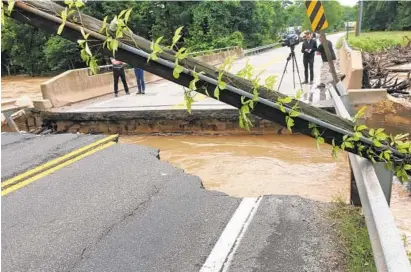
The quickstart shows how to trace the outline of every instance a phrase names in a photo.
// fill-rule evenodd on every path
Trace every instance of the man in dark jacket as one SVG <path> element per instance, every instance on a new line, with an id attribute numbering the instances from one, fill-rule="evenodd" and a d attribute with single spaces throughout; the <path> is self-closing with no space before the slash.
<path id="1" fill-rule="evenodd" d="M 320 77 L 320 81 L 321 83 L 316 87 L 320 88 L 324 88 L 326 83 L 332 81 L 332 76 L 330 70 L 330 68 L 325 51 L 324 45 L 325 41 L 323 36 L 320 36 L 320 40 L 321 44 L 318 47 L 318 53 L 321 54 L 322 64 Z M 334 63 L 334 68 L 335 66 L 337 76 L 340 76 L 340 71 L 339 73 L 338 67 L 335 63 L 336 57 L 331 41 L 327 40 L 330 53 L 332 59 Z M 345 76 L 341 76 L 342 81 Z"/>
<path id="2" fill-rule="evenodd" d="M 313 84 L 314 76 L 314 69 L 313 71 L 314 63 L 315 52 L 317 49 L 317 45 L 316 40 L 311 38 L 311 36 L 310 32 L 306 31 L 305 34 L 305 40 L 303 43 L 301 52 L 303 53 L 303 58 L 304 68 L 305 82 L 304 80 L 303 84 L 307 84 L 308 82 L 308 68 L 310 71 L 310 84 Z"/>

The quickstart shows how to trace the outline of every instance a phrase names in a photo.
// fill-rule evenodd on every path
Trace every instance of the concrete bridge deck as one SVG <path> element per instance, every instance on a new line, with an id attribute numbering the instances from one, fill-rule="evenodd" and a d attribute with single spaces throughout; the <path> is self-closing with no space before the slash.
<path id="1" fill-rule="evenodd" d="M 121 111 L 143 111 L 185 109 L 184 96 L 183 87 L 169 81 L 163 80 L 146 85 L 146 95 L 136 95 L 136 87 L 132 88 L 130 96 L 121 96 L 117 98 L 112 97 L 108 98 L 103 101 L 83 103 L 79 106 L 63 107 L 56 110 L 66 112 L 88 112 Z M 286 47 L 280 47 L 257 55 L 253 55 L 236 60 L 230 72 L 235 73 L 244 68 L 247 62 L 253 66 L 256 74 L 263 70 L 265 71 L 261 76 L 262 80 L 269 76 L 274 75 L 278 76 L 275 88 L 277 90 L 283 71 L 287 61 L 286 60 L 290 52 L 290 48 Z M 307 103 L 318 104 L 330 98 L 329 93 L 321 93 L 316 87 L 319 83 L 320 77 L 321 57 L 316 54 L 314 65 L 314 84 L 310 84 L 302 85 L 304 93 L 302 100 Z M 235 108 L 201 94 L 198 94 L 195 98 L 195 102 L 192 106 L 193 110 L 207 109 L 211 110 L 224 109 L 235 109 Z M 287 70 L 280 88 L 280 92 L 291 96 L 295 96 L 297 90 L 301 89 L 298 78 L 297 71 L 295 71 L 295 78 L 296 86 L 294 89 L 293 79 L 292 64 L 290 60 Z M 295 48 L 295 53 L 302 82 L 304 80 L 304 69 L 302 61 L 301 44 Z M 343 34 L 335 34 L 329 36 L 329 40 L 335 45 L 337 41 Z M 120 82 L 118 87 L 122 88 L 122 83 Z"/>

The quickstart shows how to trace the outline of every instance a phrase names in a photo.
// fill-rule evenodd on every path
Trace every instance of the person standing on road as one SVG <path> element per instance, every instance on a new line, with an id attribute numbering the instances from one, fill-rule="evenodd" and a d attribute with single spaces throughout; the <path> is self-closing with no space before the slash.
<path id="1" fill-rule="evenodd" d="M 135 66 L 134 71 L 136 78 L 137 82 L 138 90 L 137 94 L 145 94 L 145 89 L 144 74 L 144 70 L 140 68 L 136 67 Z"/>
<path id="2" fill-rule="evenodd" d="M 310 70 L 310 84 L 313 84 L 314 76 L 314 69 L 313 71 L 314 63 L 315 52 L 317 49 L 317 45 L 316 40 L 311 38 L 311 35 L 309 31 L 305 31 L 305 40 L 302 45 L 302 49 L 301 51 L 303 54 L 303 58 L 304 68 L 305 82 L 304 80 L 303 84 L 307 84 L 308 82 L 308 70 Z"/>
<path id="3" fill-rule="evenodd" d="M 324 88 L 327 82 L 332 81 L 330 66 L 329 65 L 325 51 L 324 44 L 325 40 L 323 35 L 319 37 L 321 43 L 318 47 L 317 54 L 321 54 L 322 64 L 320 78 L 320 84 L 316 87 L 320 88 Z M 338 69 L 337 65 L 335 64 L 336 56 L 331 41 L 327 40 L 330 53 L 332 60 L 333 60 L 337 75 L 341 77 L 340 78 L 342 81 L 345 77 L 345 75 L 340 76 L 340 72 Z"/>
<path id="4" fill-rule="evenodd" d="M 125 63 L 121 61 L 114 59 L 115 58 L 110 58 L 113 67 L 114 87 L 114 93 L 115 97 L 118 97 L 118 81 L 120 76 L 124 89 L 126 93 L 126 95 L 129 95 L 130 94 L 126 80 L 124 67 Z"/>

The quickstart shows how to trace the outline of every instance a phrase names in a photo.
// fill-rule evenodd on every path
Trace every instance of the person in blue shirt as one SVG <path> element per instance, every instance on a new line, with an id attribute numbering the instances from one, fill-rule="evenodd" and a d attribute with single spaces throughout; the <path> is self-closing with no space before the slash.
<path id="1" fill-rule="evenodd" d="M 134 70 L 137 82 L 138 91 L 137 94 L 145 94 L 145 89 L 144 74 L 144 70 L 140 68 L 136 67 L 135 66 Z"/>

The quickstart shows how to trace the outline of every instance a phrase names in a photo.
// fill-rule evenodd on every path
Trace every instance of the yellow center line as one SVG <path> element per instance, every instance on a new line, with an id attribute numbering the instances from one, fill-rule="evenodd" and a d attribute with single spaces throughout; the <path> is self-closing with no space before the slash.
<path id="1" fill-rule="evenodd" d="M 115 144 L 116 143 L 112 141 L 107 143 L 106 143 L 76 157 L 66 161 L 65 162 L 47 170 L 29 178 L 23 181 L 13 185 L 1 191 L 1 196 L 4 196 L 21 188 L 37 180 L 57 171 L 58 170 L 75 162 L 81 160 L 81 159 L 97 152 L 101 150 L 111 146 Z"/>
<path id="2" fill-rule="evenodd" d="M 258 71 L 264 70 L 265 69 L 273 64 L 278 62 L 284 58 L 284 56 L 279 56 L 270 61 L 257 66 Z M 198 92 L 195 97 L 194 100 L 193 105 L 195 102 L 199 102 L 209 97 Z M 176 104 L 171 108 L 173 109 L 184 109 L 186 108 L 185 104 L 185 100 L 182 101 Z"/>
<path id="3" fill-rule="evenodd" d="M 5 187 L 39 173 L 44 171 L 59 164 L 63 162 L 79 155 L 89 150 L 107 142 L 116 140 L 118 138 L 118 134 L 114 135 L 111 135 L 100 140 L 94 142 L 90 144 L 73 151 L 67 154 L 52 160 L 46 163 L 29 170 L 23 173 L 5 181 L 1 183 L 1 188 Z"/>

